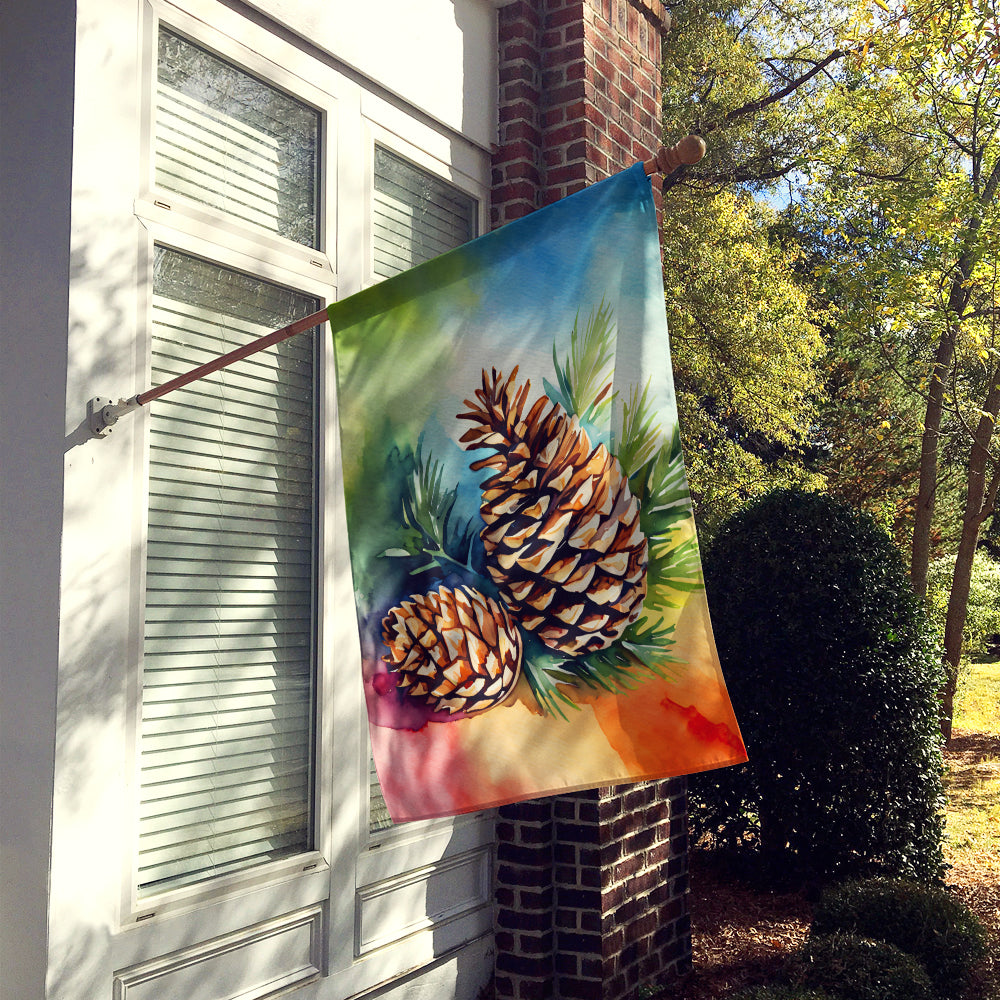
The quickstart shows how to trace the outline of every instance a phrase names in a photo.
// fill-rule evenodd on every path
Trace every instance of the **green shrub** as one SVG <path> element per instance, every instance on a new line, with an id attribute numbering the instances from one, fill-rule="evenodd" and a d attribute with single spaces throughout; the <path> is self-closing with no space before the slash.
<path id="1" fill-rule="evenodd" d="M 810 988 L 819 987 L 836 996 L 838 1000 L 933 1000 L 934 992 L 928 975 L 918 960 L 890 944 L 848 934 L 835 934 L 811 938 L 798 957 L 793 975 L 799 985 Z"/>
<path id="2" fill-rule="evenodd" d="M 691 781 L 693 832 L 712 834 L 721 846 L 753 849 L 756 865 L 815 878 L 885 873 L 932 881 L 943 873 L 943 789 L 937 694 L 944 675 L 922 603 L 915 597 L 892 540 L 867 516 L 830 497 L 782 489 L 745 508 L 724 525 L 705 554 L 705 578 L 720 657 L 750 758 L 749 764 L 697 776 Z"/>
<path id="3" fill-rule="evenodd" d="M 939 994 L 945 997 L 960 997 L 973 967 L 987 954 L 985 931 L 978 919 L 959 901 L 942 888 L 922 886 L 902 879 L 874 879 L 827 888 L 815 909 L 812 931 L 814 935 L 849 932 L 890 943 L 918 959 L 923 964 Z"/>

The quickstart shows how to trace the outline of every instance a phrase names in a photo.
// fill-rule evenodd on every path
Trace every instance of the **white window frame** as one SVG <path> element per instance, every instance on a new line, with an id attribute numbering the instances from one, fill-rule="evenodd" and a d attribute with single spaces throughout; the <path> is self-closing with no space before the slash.
<path id="1" fill-rule="evenodd" d="M 136 386 L 149 385 L 153 244 L 158 244 L 315 295 L 323 305 L 373 284 L 371 226 L 376 143 L 470 194 L 478 203 L 478 233 L 488 231 L 489 154 L 385 94 L 374 93 L 352 72 L 317 58 L 223 4 L 207 0 L 145 0 L 141 43 L 143 92 L 141 182 L 133 211 L 143 227 L 138 254 L 138 345 L 135 358 Z M 142 409 L 135 414 L 133 555 L 128 678 L 126 803 L 131 815 L 123 839 L 128 849 L 123 864 L 117 933 L 112 940 L 113 962 L 125 981 L 197 941 L 223 937 L 280 915 L 315 910 L 324 941 L 318 976 L 325 977 L 322 998 L 348 996 L 392 980 L 490 931 L 493 810 L 461 817 L 412 823 L 369 834 L 368 795 L 368 728 L 360 677 L 360 652 L 353 601 L 336 422 L 336 385 L 332 344 L 324 326 L 319 348 L 318 531 L 322 570 L 318 576 L 314 851 L 139 899 L 134 869 L 138 808 L 138 744 L 144 596 L 149 423 Z M 225 218 L 205 206 L 154 188 L 151 117 L 159 20 L 164 25 L 322 111 L 319 249 L 305 247 Z M 433 877 L 448 878 L 454 871 L 468 898 L 374 934 L 370 925 L 383 900 L 410 899 Z"/>
<path id="2" fill-rule="evenodd" d="M 456 156 L 457 163 L 448 163 L 449 145 L 439 136 L 433 134 L 431 143 L 424 134 L 424 147 L 417 144 L 419 133 L 414 121 L 395 108 L 369 95 L 364 95 L 363 100 L 366 193 L 364 219 L 364 288 L 371 287 L 383 280 L 374 273 L 373 230 L 375 191 L 375 151 L 378 146 L 462 191 L 476 201 L 476 235 L 487 232 L 489 198 L 485 184 L 474 176 L 477 158 L 473 155 Z M 361 843 L 371 851 L 410 840 L 414 834 L 425 838 L 462 824 L 492 825 L 495 811 L 489 810 L 454 819 L 430 820 L 371 831 L 370 800 L 366 798 L 362 816 Z M 367 756 L 370 752 L 370 741 L 366 737 L 368 749 L 364 761 L 364 781 L 368 782 Z M 368 731 L 367 715 L 362 704 L 364 732 Z"/>
<path id="3" fill-rule="evenodd" d="M 362 789 L 354 832 L 357 844 L 355 898 L 338 900 L 335 892 L 331 898 L 331 926 L 349 917 L 355 933 L 331 942 L 331 974 L 338 996 L 348 996 L 372 984 L 384 982 L 462 943 L 459 924 L 446 916 L 435 926 L 419 919 L 404 933 L 369 942 L 365 938 L 365 906 L 382 891 L 392 891 L 434 871 L 436 865 L 476 866 L 484 905 L 477 918 L 483 935 L 492 932 L 492 864 L 495 809 L 460 816 L 402 824 L 371 833 L 368 790 L 370 745 L 366 707 L 362 697 L 355 708 L 354 731 L 359 735 L 354 773 L 341 773 L 343 792 L 350 795 L 349 785 Z M 489 216 L 490 162 L 485 151 L 434 128 L 432 123 L 382 96 L 361 89 L 359 138 L 365 155 L 348 163 L 342 158 L 341 177 L 360 166 L 356 179 L 364 193 L 361 217 L 354 226 L 344 226 L 338 236 L 349 239 L 359 223 L 362 248 L 342 243 L 339 255 L 344 295 L 376 285 L 381 279 L 374 274 L 372 225 L 375 194 L 374 167 L 375 146 L 380 146 L 460 189 L 476 201 L 478 234 L 487 233 Z M 346 641 L 358 649 L 357 628 L 352 599 L 336 608 Z M 346 522 L 339 539 L 338 563 L 350 577 Z M 353 668 L 360 678 L 360 650 Z M 337 465 L 338 491 L 342 492 Z"/>
<path id="4" fill-rule="evenodd" d="M 138 385 L 148 385 L 151 360 L 153 246 L 159 245 L 291 288 L 318 299 L 322 307 L 337 298 L 336 271 L 327 247 L 336 231 L 335 198 L 330 198 L 322 169 L 318 188 L 320 248 L 310 248 L 237 222 L 173 192 L 158 192 L 154 184 L 152 94 L 155 83 L 157 37 L 160 23 L 317 109 L 321 115 L 319 162 L 335 162 L 337 126 L 337 97 L 317 88 L 224 33 L 211 31 L 204 22 L 166 3 L 148 3 L 144 20 L 145 82 L 142 133 L 142 185 L 134 209 L 147 237 L 139 250 L 140 303 L 140 336 L 136 352 Z M 130 669 L 128 673 L 128 743 L 134 757 L 126 794 L 131 811 L 121 906 L 121 927 L 137 926 L 160 915 L 189 911 L 247 889 L 283 884 L 303 873 L 327 873 L 330 849 L 319 821 L 326 806 L 321 800 L 320 764 L 329 756 L 317 731 L 313 749 L 316 765 L 313 781 L 314 849 L 293 856 L 139 899 L 134 852 L 138 840 L 139 740 L 142 707 L 141 682 L 146 566 L 146 514 L 148 507 L 149 449 L 149 407 L 136 413 L 136 510 L 141 513 L 133 529 L 133 600 L 130 618 Z M 322 635 L 327 584 L 321 572 L 316 580 L 316 638 L 314 656 L 317 728 L 321 725 L 318 707 L 330 668 L 322 654 L 329 646 Z M 317 540 L 320 547 L 319 566 L 331 565 L 334 547 L 326 529 L 335 500 L 318 480 Z M 317 404 L 322 415 L 332 404 L 332 358 L 321 336 L 318 354 Z M 327 457 L 329 431 L 319 419 L 317 454 Z M 260 42 L 278 50 L 277 40 L 261 30 Z M 296 51 L 285 43 L 284 59 L 293 60 Z"/>
<path id="5" fill-rule="evenodd" d="M 363 105 L 365 140 L 366 204 L 364 226 L 365 262 L 364 287 L 370 287 L 382 280 L 374 272 L 374 263 L 371 251 L 374 242 L 373 223 L 375 148 L 379 146 L 460 190 L 475 200 L 477 208 L 476 235 L 482 235 L 488 231 L 489 191 L 475 178 L 476 157 L 455 155 L 452 162 L 441 158 L 448 156 L 449 151 L 445 143 L 433 142 L 434 153 L 414 141 L 412 124 L 390 106 L 380 107 L 374 99 L 367 95 Z M 383 111 L 381 120 L 370 116 Z M 459 148 L 453 153 L 470 152 Z"/>
<path id="6" fill-rule="evenodd" d="M 211 241 L 202 233 L 191 232 L 187 227 L 172 227 L 150 220 L 143 220 L 149 239 L 141 253 L 145 275 L 145 338 L 139 352 L 148 375 L 151 349 L 152 273 L 154 245 L 201 258 L 218 265 L 293 289 L 319 299 L 322 307 L 332 298 L 330 285 L 287 270 Z M 140 922 L 155 914 L 189 907 L 196 902 L 221 896 L 244 886 L 283 881 L 299 872 L 328 866 L 319 840 L 320 830 L 314 819 L 316 845 L 313 850 L 193 884 L 140 898 L 138 894 L 134 850 L 128 861 L 126 921 Z M 136 750 L 128 796 L 133 808 L 130 841 L 134 848 L 138 841 L 139 762 L 138 752 L 142 710 L 141 682 L 146 570 L 146 517 L 140 518 L 134 529 L 134 578 L 137 582 L 130 632 L 134 639 L 133 667 L 129 672 L 129 743 Z M 148 408 L 142 408 L 137 420 L 137 510 L 144 514 L 148 509 L 150 422 Z M 318 497 L 317 536 L 321 554 L 326 555 L 323 510 L 327 500 L 320 484 Z M 317 633 L 314 656 L 316 698 L 318 702 L 323 673 L 319 660 L 319 650 L 324 648 L 322 635 Z M 316 632 L 321 633 L 324 618 L 319 612 L 323 598 L 324 579 L 322 574 L 313 582 L 317 590 Z M 325 435 L 321 420 L 318 427 L 318 450 L 325 449 Z M 317 391 L 322 398 L 324 383 L 321 363 Z M 317 813 L 316 788 L 313 789 L 314 817 Z M 201 223 L 190 229 L 202 229 Z"/>

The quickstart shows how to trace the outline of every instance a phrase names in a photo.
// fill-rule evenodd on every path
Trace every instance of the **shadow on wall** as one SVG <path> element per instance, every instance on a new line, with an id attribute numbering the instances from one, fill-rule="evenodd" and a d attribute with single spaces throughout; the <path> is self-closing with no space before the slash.
<path id="1" fill-rule="evenodd" d="M 493 976 L 495 953 L 493 938 L 493 869 L 495 854 L 492 842 L 463 853 L 451 854 L 459 837 L 453 832 L 449 846 L 444 853 L 443 872 L 428 881 L 426 892 L 426 913 L 434 923 L 434 954 L 439 955 L 459 947 L 455 962 L 454 991 L 448 995 L 455 1000 L 475 1000 L 485 995 Z M 480 939 L 480 948 L 471 944 L 482 927 L 485 920 L 485 932 Z"/>
<path id="2" fill-rule="evenodd" d="M 133 572 L 138 560 L 137 535 L 133 530 L 135 423 L 102 440 L 89 436 L 85 403 L 93 395 L 128 395 L 133 382 L 137 297 L 134 249 L 139 227 L 129 211 L 129 224 L 121 230 L 95 221 L 90 231 L 76 230 L 70 266 L 70 316 L 63 470 L 65 489 L 62 516 L 58 689 L 56 712 L 55 792 L 52 807 L 52 847 L 49 900 L 49 995 L 55 1000 L 107 995 L 110 985 L 110 941 L 118 916 L 120 887 L 118 878 L 129 855 L 130 813 L 125 798 L 130 782 L 123 769 L 136 694 L 128 674 L 136 652 L 129 646 L 133 597 Z"/>

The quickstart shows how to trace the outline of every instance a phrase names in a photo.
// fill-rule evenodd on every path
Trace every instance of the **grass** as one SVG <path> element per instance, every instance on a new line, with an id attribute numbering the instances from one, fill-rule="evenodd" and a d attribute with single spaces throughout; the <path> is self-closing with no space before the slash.
<path id="1" fill-rule="evenodd" d="M 955 726 L 960 729 L 1000 736 L 1000 715 L 997 710 L 1000 705 L 1000 660 L 975 663 L 962 670 L 956 695 Z"/>
<path id="2" fill-rule="evenodd" d="M 1000 710 L 1000 662 L 973 664 L 963 672 L 957 694 L 953 736 L 949 749 L 949 773 L 947 779 L 947 853 L 949 862 L 956 867 L 973 861 L 994 868 L 1000 877 Z"/>
<path id="3" fill-rule="evenodd" d="M 1000 662 L 971 663 L 961 674 L 956 699 L 953 734 L 946 750 L 947 771 L 946 782 L 947 799 L 945 856 L 950 866 L 946 881 L 987 926 L 994 949 L 983 968 L 978 994 L 984 1000 L 1000 1000 L 1000 872 L 1000 710 Z"/>

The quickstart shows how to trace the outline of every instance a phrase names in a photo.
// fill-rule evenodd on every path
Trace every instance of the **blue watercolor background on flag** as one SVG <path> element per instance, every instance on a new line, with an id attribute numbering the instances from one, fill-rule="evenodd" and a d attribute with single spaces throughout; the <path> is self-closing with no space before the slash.
<path id="1" fill-rule="evenodd" d="M 746 757 L 717 659 L 700 576 L 697 545 L 679 454 L 654 204 L 648 179 L 639 165 L 329 308 L 337 364 L 338 404 L 350 552 L 372 744 L 387 806 L 396 821 L 454 814 L 548 793 L 685 773 L 740 762 Z M 611 379 L 615 402 L 582 421 L 592 443 L 615 451 L 622 439 L 622 407 L 643 391 L 662 455 L 672 454 L 675 514 L 667 534 L 651 537 L 648 588 L 640 624 L 660 641 L 661 652 L 612 644 L 622 669 L 600 667 L 584 682 L 559 669 L 560 656 L 511 616 L 524 647 L 523 666 L 515 689 L 498 706 L 474 714 L 442 712 L 403 689 L 383 635 L 383 619 L 408 599 L 444 588 L 471 587 L 503 605 L 505 601 L 484 569 L 480 486 L 490 473 L 469 468 L 490 450 L 467 451 L 460 441 L 470 422 L 459 418 L 493 369 L 531 385 L 527 406 L 544 393 L 558 396 L 559 372 L 572 353 L 571 335 L 602 315 L 610 319 Z M 434 471 L 441 490 L 450 497 L 449 526 L 468 526 L 473 549 L 464 567 L 433 553 L 412 523 L 414 465 Z M 663 569 L 667 552 L 676 553 L 675 570 Z"/>

